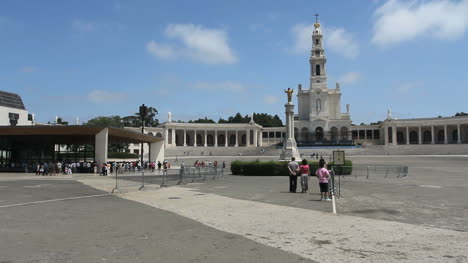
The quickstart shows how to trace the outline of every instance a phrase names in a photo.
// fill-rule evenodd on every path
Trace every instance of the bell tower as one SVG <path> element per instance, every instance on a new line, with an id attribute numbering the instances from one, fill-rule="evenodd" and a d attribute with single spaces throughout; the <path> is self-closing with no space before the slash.
<path id="1" fill-rule="evenodd" d="M 310 90 L 322 89 L 327 89 L 326 59 L 325 52 L 323 46 L 323 36 L 322 32 L 320 28 L 320 24 L 318 21 L 318 14 L 315 14 L 316 20 L 314 26 L 314 30 L 312 36 L 312 46 L 311 55 L 309 60 L 310 64 Z"/>

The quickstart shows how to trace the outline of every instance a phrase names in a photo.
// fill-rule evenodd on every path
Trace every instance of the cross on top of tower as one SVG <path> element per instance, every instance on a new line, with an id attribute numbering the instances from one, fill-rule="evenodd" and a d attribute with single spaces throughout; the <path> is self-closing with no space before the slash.
<path id="1" fill-rule="evenodd" d="M 314 23 L 314 27 L 317 28 L 321 27 L 320 26 L 320 22 L 319 24 L 318 19 L 319 14 L 317 12 L 314 16 L 316 17 L 316 22 Z"/>

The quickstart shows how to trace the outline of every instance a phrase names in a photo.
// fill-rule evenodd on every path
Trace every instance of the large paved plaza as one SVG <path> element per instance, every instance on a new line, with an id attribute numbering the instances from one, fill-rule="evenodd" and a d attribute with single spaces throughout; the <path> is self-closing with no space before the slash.
<path id="1" fill-rule="evenodd" d="M 463 262 L 467 260 L 466 206 L 468 182 L 468 156 L 360 156 L 350 158 L 357 164 L 405 164 L 409 166 L 409 176 L 405 178 L 346 178 L 342 183 L 342 198 L 337 200 L 338 215 L 331 214 L 331 202 L 319 202 L 318 188 L 312 178 L 310 194 L 288 194 L 287 177 L 248 177 L 228 175 L 221 179 L 160 189 L 150 184 L 145 191 L 137 191 L 135 187 L 123 189 L 123 193 L 108 195 L 113 186 L 112 178 L 81 175 L 70 177 L 38 177 L 19 174 L 4 174 L 0 176 L 0 212 L 1 246 L 0 262 L 396 262 Z M 213 160 L 226 160 L 228 164 L 234 159 L 255 159 L 259 157 L 209 157 Z M 207 157 L 178 158 L 187 163 Z M 261 159 L 275 159 L 267 156 Z"/>

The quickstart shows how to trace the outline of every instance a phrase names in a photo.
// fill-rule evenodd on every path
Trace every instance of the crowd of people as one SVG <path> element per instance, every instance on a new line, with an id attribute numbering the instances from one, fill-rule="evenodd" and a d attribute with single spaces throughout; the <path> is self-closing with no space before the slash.
<path id="1" fill-rule="evenodd" d="M 297 180 L 299 176 L 300 178 L 302 193 L 307 193 L 309 181 L 311 174 L 310 168 L 308 164 L 306 159 L 303 159 L 300 164 L 296 162 L 293 156 L 288 164 L 289 176 L 289 191 L 294 194 L 297 190 Z M 313 173 L 318 179 L 320 189 L 321 197 L 321 201 L 331 201 L 332 197 L 329 192 L 329 188 L 328 184 L 330 179 L 330 170 L 327 169 L 327 165 L 324 159 L 322 157 L 319 161 L 319 168 Z"/>

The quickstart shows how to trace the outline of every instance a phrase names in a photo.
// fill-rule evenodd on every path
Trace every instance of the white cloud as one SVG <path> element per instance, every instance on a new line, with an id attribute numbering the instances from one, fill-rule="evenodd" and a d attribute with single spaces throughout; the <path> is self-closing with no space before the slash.
<path id="1" fill-rule="evenodd" d="M 337 28 L 333 27 L 325 28 L 321 26 L 324 36 L 324 47 L 326 50 L 328 49 L 334 52 L 342 55 L 348 58 L 355 58 L 359 53 L 359 45 L 356 39 L 352 33 L 348 32 L 342 28 Z M 294 44 L 291 50 L 293 53 L 297 53 L 302 54 L 309 52 L 312 48 L 312 39 L 311 39 L 314 27 L 313 24 L 296 24 L 291 29 L 294 39 Z"/>
<path id="2" fill-rule="evenodd" d="M 223 81 L 221 82 L 198 82 L 191 85 L 192 87 L 197 89 L 214 90 L 222 90 L 232 92 L 244 92 L 250 89 L 255 88 L 261 88 L 258 86 L 250 85 L 246 85 L 239 83 L 231 81 Z"/>
<path id="3" fill-rule="evenodd" d="M 362 78 L 362 74 L 358 72 L 349 72 L 344 74 L 340 77 L 339 82 L 343 84 L 353 84 L 357 82 L 358 80 Z"/>
<path id="4" fill-rule="evenodd" d="M 456 39 L 463 36 L 468 27 L 468 0 L 456 1 L 434 1 L 436 0 L 428 1 L 413 0 L 411 1 L 389 0 L 375 11 L 374 15 L 376 19 L 373 31 L 373 36 L 371 42 L 380 46 L 388 46 L 420 37 L 425 36 L 438 39 Z"/>
<path id="5" fill-rule="evenodd" d="M 291 50 L 292 52 L 300 54 L 306 53 L 311 51 L 312 46 L 312 42 L 311 37 L 314 29 L 313 24 L 295 24 L 291 29 L 291 31 L 293 35 L 294 40 L 294 44 Z"/>
<path id="6" fill-rule="evenodd" d="M 95 103 L 110 102 L 123 101 L 126 97 L 126 95 L 122 93 L 108 91 L 100 90 L 94 90 L 87 94 L 88 101 Z"/>
<path id="7" fill-rule="evenodd" d="M 170 46 L 165 44 L 159 44 L 154 41 L 151 41 L 147 43 L 146 48 L 149 53 L 158 58 L 163 59 L 167 59 L 174 58 L 176 53 L 175 53 L 174 49 Z"/>
<path id="8" fill-rule="evenodd" d="M 348 58 L 354 58 L 358 56 L 359 52 L 359 45 L 356 39 L 352 33 L 348 32 L 342 28 L 331 28 L 324 31 L 324 34 L 326 34 L 326 38 L 324 41 L 325 48 L 329 47 L 333 51 L 342 55 Z"/>
<path id="9" fill-rule="evenodd" d="M 279 98 L 276 96 L 272 95 L 268 95 L 264 97 L 264 102 L 267 104 L 275 104 L 279 102 Z"/>
<path id="10" fill-rule="evenodd" d="M 208 64 L 230 64 L 237 63 L 238 59 L 227 43 L 227 33 L 223 30 L 206 28 L 200 25 L 186 24 L 171 24 L 166 27 L 165 33 L 166 37 L 180 41 L 183 47 L 178 47 L 162 44 L 158 44 L 153 41 L 147 44 L 147 48 L 155 45 L 164 51 L 159 51 L 164 55 L 172 54 L 176 53 L 181 56 L 187 56 L 192 58 L 195 60 Z"/>

